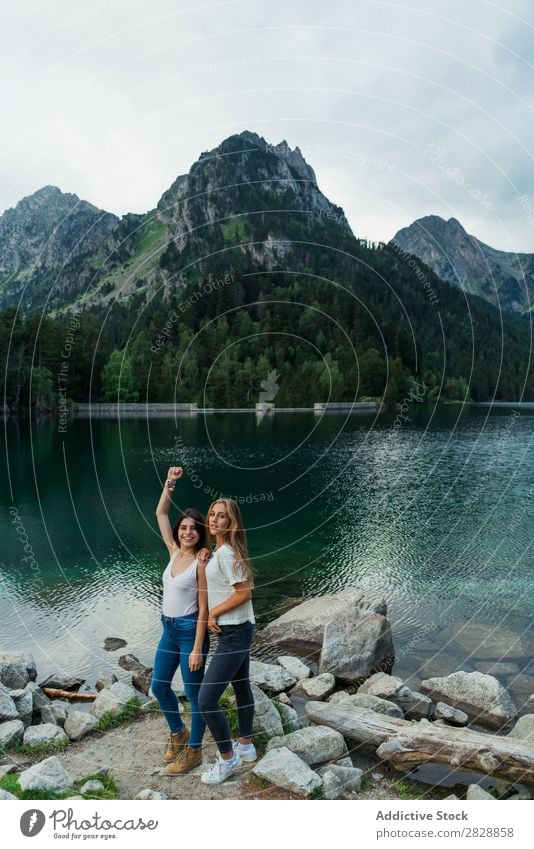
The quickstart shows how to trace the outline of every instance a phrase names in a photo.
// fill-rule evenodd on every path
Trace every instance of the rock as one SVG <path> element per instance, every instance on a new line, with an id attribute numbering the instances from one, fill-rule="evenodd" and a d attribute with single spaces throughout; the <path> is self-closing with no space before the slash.
<path id="1" fill-rule="evenodd" d="M 95 688 L 98 692 L 105 688 L 110 688 L 113 683 L 117 682 L 118 678 L 114 673 L 101 673 L 95 683 Z"/>
<path id="2" fill-rule="evenodd" d="M 278 735 L 282 736 L 284 732 L 281 717 L 276 707 L 267 695 L 255 684 L 251 683 L 255 709 L 253 721 L 253 733 L 264 733 L 271 737 Z"/>
<path id="3" fill-rule="evenodd" d="M 290 706 L 283 703 L 279 703 L 277 708 L 282 720 L 284 734 L 288 734 L 299 729 L 302 726 L 297 712 Z"/>
<path id="4" fill-rule="evenodd" d="M 0 790 L 0 800 L 18 800 L 18 797 L 5 790 L 1 789 Z"/>
<path id="5" fill-rule="evenodd" d="M 153 673 L 153 668 L 144 666 L 134 655 L 128 654 L 120 657 L 118 661 L 120 667 L 132 673 L 132 685 L 146 695 L 149 692 Z"/>
<path id="6" fill-rule="evenodd" d="M 525 744 L 534 746 L 534 714 L 527 714 L 520 717 L 512 729 L 507 736 L 519 739 Z"/>
<path id="7" fill-rule="evenodd" d="M 33 706 L 33 721 L 36 722 L 40 721 L 41 717 L 41 711 L 44 706 L 51 704 L 51 700 L 44 694 L 39 686 L 34 682 L 31 681 L 23 688 L 32 694 Z"/>
<path id="8" fill-rule="evenodd" d="M 309 599 L 288 611 L 265 627 L 258 635 L 257 641 L 280 647 L 318 654 L 322 648 L 325 625 L 336 619 L 351 617 L 358 609 L 371 610 L 384 616 L 386 615 L 386 604 L 382 598 L 373 598 L 364 594 L 362 590 L 353 587 L 336 594 Z"/>
<path id="9" fill-rule="evenodd" d="M 381 672 L 373 675 L 363 682 L 358 689 L 358 693 L 376 696 L 383 699 L 390 699 L 394 698 L 399 690 L 403 685 L 402 680 L 398 677 Z"/>
<path id="10" fill-rule="evenodd" d="M 403 711 L 407 719 L 419 719 L 428 717 L 432 707 L 432 702 L 430 698 L 422 693 L 414 692 L 406 686 L 401 686 L 393 698 L 395 702 Z"/>
<path id="11" fill-rule="evenodd" d="M 524 789 L 519 792 L 510 796 L 507 801 L 530 800 L 532 799 L 531 793 L 526 789 Z"/>
<path id="12" fill-rule="evenodd" d="M 13 763 L 6 764 L 0 765 L 0 778 L 8 774 L 19 771 L 17 765 Z"/>
<path id="13" fill-rule="evenodd" d="M 337 799 L 346 794 L 350 793 L 361 792 L 361 780 L 363 771 L 352 766 L 348 767 L 333 764 L 328 766 L 320 767 L 317 771 L 323 781 L 323 792 L 324 798 L 330 800 Z"/>
<path id="14" fill-rule="evenodd" d="M 10 691 L 10 694 L 15 704 L 19 719 L 23 722 L 24 726 L 27 726 L 31 724 L 33 715 L 33 697 L 31 692 L 25 689 L 18 689 Z"/>
<path id="15" fill-rule="evenodd" d="M 24 723 L 19 719 L 15 719 L 2 722 L 0 725 L 0 750 L 8 747 L 14 743 L 18 743 L 22 741 L 24 730 Z"/>
<path id="16" fill-rule="evenodd" d="M 495 659 L 499 661 L 532 657 L 534 653 L 534 641 L 510 629 L 497 627 L 480 622 L 470 620 L 463 623 L 454 623 L 451 627 L 450 632 L 453 639 L 471 655 L 481 660 Z"/>
<path id="17" fill-rule="evenodd" d="M 52 756 L 31 766 L 20 774 L 19 779 L 19 784 L 22 790 L 41 790 L 57 792 L 58 793 L 70 789 L 73 785 L 73 779 L 65 770 L 57 756 Z"/>
<path id="18" fill-rule="evenodd" d="M 517 664 L 510 662 L 488 661 L 480 661 L 475 663 L 475 667 L 476 671 L 479 671 L 484 674 L 490 674 L 497 677 L 511 675 L 515 675 L 520 672 L 520 668 Z"/>
<path id="19" fill-rule="evenodd" d="M 281 656 L 277 658 L 277 663 L 284 668 L 297 680 L 298 680 L 310 677 L 311 673 L 311 669 L 297 657 L 286 655 L 288 656 Z"/>
<path id="20" fill-rule="evenodd" d="M 99 780 L 95 779 L 86 781 L 80 789 L 80 794 L 89 794 L 98 793 L 102 792 L 105 788 L 103 783 Z"/>
<path id="21" fill-rule="evenodd" d="M 297 679 L 281 666 L 275 664 L 271 664 L 255 661 L 250 661 L 250 679 L 263 690 L 271 694 L 276 694 L 286 690 L 294 686 Z"/>
<path id="22" fill-rule="evenodd" d="M 291 700 L 287 694 L 288 693 L 282 692 L 278 694 L 277 693 L 276 700 L 278 702 L 284 704 L 288 706 L 292 706 L 292 704 Z"/>
<path id="23" fill-rule="evenodd" d="M 66 706 L 58 702 L 53 702 L 49 705 L 43 706 L 41 709 L 41 721 L 44 723 L 51 723 L 56 724 L 62 727 L 64 726 L 67 716 L 68 710 Z"/>
<path id="24" fill-rule="evenodd" d="M 342 734 L 334 729 L 319 725 L 301 728 L 281 738 L 272 738 L 267 745 L 267 752 L 283 746 L 296 754 L 310 765 L 328 762 L 334 762 L 347 754 L 347 748 Z"/>
<path id="25" fill-rule="evenodd" d="M 64 690 L 70 692 L 77 692 L 81 686 L 85 683 L 85 679 L 64 675 L 60 673 L 55 673 L 48 676 L 45 681 L 41 682 L 39 685 L 41 689 L 50 688 Z"/>
<path id="26" fill-rule="evenodd" d="M 350 614 L 333 619 L 325 626 L 323 644 L 319 664 L 319 673 L 331 672 L 338 681 L 350 684 L 357 683 L 370 675 L 382 665 L 389 665 L 393 663 L 394 651 L 390 624 L 386 617 L 378 613 L 358 609 Z"/>
<path id="27" fill-rule="evenodd" d="M 24 733 L 23 740 L 24 745 L 33 746 L 37 746 L 44 743 L 59 742 L 68 741 L 69 738 L 62 728 L 55 724 L 49 723 L 45 723 L 40 725 L 27 727 Z"/>
<path id="28" fill-rule="evenodd" d="M 7 720 L 14 720 L 19 718 L 19 717 L 15 702 L 10 694 L 8 688 L 0 684 L 0 722 L 3 722 Z"/>
<path id="29" fill-rule="evenodd" d="M 352 694 L 345 690 L 341 690 L 335 692 L 331 695 L 327 699 L 329 703 L 335 704 L 344 703 L 342 702 L 349 703 L 353 694 Z"/>
<path id="30" fill-rule="evenodd" d="M 529 675 L 520 674 L 512 676 L 507 679 L 507 688 L 511 689 L 518 697 L 527 698 L 534 693 L 534 677 Z"/>
<path id="31" fill-rule="evenodd" d="M 444 801 L 460 801 L 458 796 L 454 794 L 451 794 L 446 797 L 445 797 Z"/>
<path id="32" fill-rule="evenodd" d="M 302 679 L 297 682 L 298 689 L 303 691 L 309 698 L 319 701 L 326 699 L 333 691 L 336 683 L 334 676 L 330 673 L 324 673 L 309 679 Z"/>
<path id="33" fill-rule="evenodd" d="M 97 718 L 89 713 L 76 710 L 69 710 L 64 726 L 64 730 L 68 736 L 73 741 L 78 740 L 84 737 L 94 729 L 98 722 Z"/>
<path id="34" fill-rule="evenodd" d="M 127 645 L 127 641 L 121 638 L 113 637 L 109 637 L 104 639 L 104 650 L 109 651 L 114 651 Z"/>
<path id="35" fill-rule="evenodd" d="M 352 767 L 353 765 L 350 756 L 346 756 L 346 757 L 341 758 L 336 761 L 336 765 L 343 766 Z"/>
<path id="36" fill-rule="evenodd" d="M 495 799 L 492 795 L 476 784 L 470 784 L 467 789 L 466 798 L 468 801 L 477 800 L 488 800 L 495 801 Z"/>
<path id="37" fill-rule="evenodd" d="M 451 724 L 457 726 L 462 726 L 466 725 L 468 721 L 468 717 L 466 713 L 451 707 L 442 702 L 439 702 L 435 705 L 433 717 L 437 720 L 442 719 Z"/>
<path id="38" fill-rule="evenodd" d="M 36 670 L 35 661 L 32 655 L 24 653 L 10 652 L 0 652 L 0 683 L 11 689 L 22 689 L 30 681 L 35 680 L 37 674 Z"/>
<path id="39" fill-rule="evenodd" d="M 101 691 L 91 706 L 89 713 L 100 719 L 106 713 L 118 714 L 127 702 L 136 697 L 136 692 L 134 688 L 121 682 L 116 682 L 108 689 L 106 688 Z"/>
<path id="40" fill-rule="evenodd" d="M 429 679 L 421 683 L 421 691 L 435 701 L 442 701 L 465 712 L 471 721 L 497 729 L 501 727 L 515 717 L 516 709 L 509 695 L 496 678 L 478 672 L 468 673 L 461 671 L 445 677 Z"/>
<path id="41" fill-rule="evenodd" d="M 133 799 L 146 800 L 166 800 L 169 798 L 165 793 L 153 790 L 149 788 L 145 788 L 138 793 Z"/>
<path id="42" fill-rule="evenodd" d="M 404 713 L 401 707 L 397 703 L 368 694 L 359 692 L 350 697 L 350 702 L 357 707 L 363 707 L 388 716 L 396 717 L 400 719 L 404 719 Z"/>
<path id="43" fill-rule="evenodd" d="M 257 776 L 291 792 L 307 796 L 322 786 L 322 780 L 318 774 L 312 770 L 308 764 L 283 745 L 282 747 L 270 751 L 253 767 L 252 772 Z"/>

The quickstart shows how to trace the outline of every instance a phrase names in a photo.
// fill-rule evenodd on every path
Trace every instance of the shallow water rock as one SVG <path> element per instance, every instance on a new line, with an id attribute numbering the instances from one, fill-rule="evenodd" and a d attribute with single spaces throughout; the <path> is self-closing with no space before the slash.
<path id="1" fill-rule="evenodd" d="M 475 670 L 483 673 L 484 674 L 489 674 L 497 677 L 501 677 L 511 675 L 515 675 L 520 673 L 520 668 L 518 664 L 511 662 L 489 661 L 480 661 L 475 663 Z"/>
<path id="2" fill-rule="evenodd" d="M 383 699 L 390 699 L 394 697 L 403 685 L 402 680 L 395 676 L 386 674 L 382 671 L 373 675 L 363 682 L 358 689 L 358 693 L 376 696 Z"/>
<path id="3" fill-rule="evenodd" d="M 31 766 L 20 774 L 19 779 L 19 784 L 22 790 L 41 790 L 59 792 L 70 789 L 73 785 L 73 778 L 66 772 L 57 756 L 52 756 Z"/>
<path id="4" fill-rule="evenodd" d="M 343 737 L 340 732 L 325 726 L 317 725 L 303 728 L 282 737 L 271 739 L 267 745 L 267 751 L 284 746 L 311 765 L 335 761 L 347 755 L 347 748 Z"/>
<path id="5" fill-rule="evenodd" d="M 127 645 L 127 641 L 121 638 L 113 637 L 107 637 L 104 641 L 104 650 L 109 651 L 114 651 L 118 649 L 122 648 Z"/>
<path id="6" fill-rule="evenodd" d="M 523 658 L 528 658 L 534 656 L 534 642 L 531 638 L 506 628 L 497 627 L 484 623 L 470 620 L 463 623 L 454 623 L 450 628 L 450 634 L 455 641 L 478 660 L 485 660 L 492 659 L 500 661 Z"/>
<path id="7" fill-rule="evenodd" d="M 297 682 L 296 687 L 303 692 L 310 698 L 319 701 L 326 699 L 333 691 L 336 684 L 334 676 L 330 673 L 323 673 L 315 677 L 308 679 L 302 679 Z"/>
<path id="8" fill-rule="evenodd" d="M 50 723 L 43 723 L 43 724 L 26 728 L 24 733 L 23 740 L 24 745 L 32 746 L 36 746 L 47 743 L 68 741 L 69 738 L 62 728 L 56 724 Z"/>
<path id="9" fill-rule="evenodd" d="M 306 796 L 322 786 L 322 780 L 318 774 L 312 770 L 308 764 L 297 755 L 283 746 L 269 751 L 252 769 L 253 774 L 270 782 L 275 785 L 291 792 Z"/>
<path id="10" fill-rule="evenodd" d="M 98 692 L 105 688 L 110 688 L 112 684 L 117 682 L 118 678 L 114 673 L 104 672 L 106 673 L 100 673 L 95 683 L 95 688 L 97 692 Z"/>
<path id="11" fill-rule="evenodd" d="M 132 673 L 132 685 L 144 694 L 147 695 L 150 689 L 153 672 L 153 668 L 143 665 L 134 655 L 128 654 L 120 657 L 118 661 L 120 667 Z"/>
<path id="12" fill-rule="evenodd" d="M 0 748 L 8 747 L 14 743 L 18 743 L 21 742 L 24 734 L 24 723 L 19 719 L 15 719 L 0 723 Z"/>
<path id="13" fill-rule="evenodd" d="M 421 683 L 421 691 L 436 702 L 441 701 L 466 713 L 470 720 L 498 730 L 516 715 L 516 709 L 508 693 L 496 678 L 479 672 L 468 673 L 461 671 L 445 677 L 429 679 Z"/>
<path id="14" fill-rule="evenodd" d="M 85 683 L 85 679 L 78 677 L 70 676 L 59 673 L 55 673 L 48 676 L 44 681 L 39 684 L 42 690 L 49 688 L 64 690 L 70 692 L 77 692 L 81 686 Z"/>
<path id="15" fill-rule="evenodd" d="M 346 589 L 339 593 L 309 599 L 286 612 L 265 627 L 257 636 L 258 641 L 275 646 L 298 649 L 300 651 L 318 654 L 322 648 L 325 625 L 334 620 L 354 616 L 359 609 L 370 610 L 385 616 L 387 609 L 384 599 L 367 595 L 360 589 L 354 587 Z"/>
<path id="16" fill-rule="evenodd" d="M 510 676 L 507 680 L 506 684 L 507 688 L 513 691 L 514 695 L 521 698 L 523 701 L 530 697 L 534 692 L 534 676 L 522 674 Z"/>
<path id="17" fill-rule="evenodd" d="M 331 672 L 337 680 L 349 684 L 358 683 L 361 679 L 366 678 L 378 667 L 393 663 L 394 651 L 390 623 L 384 615 L 371 611 L 358 609 L 345 616 L 339 616 L 325 625 L 322 649 L 319 664 L 319 673 Z"/>
<path id="18" fill-rule="evenodd" d="M 250 680 L 266 692 L 274 694 L 284 691 L 294 686 L 297 680 L 288 670 L 277 664 L 270 664 L 257 661 L 250 661 Z"/>
<path id="19" fill-rule="evenodd" d="M 297 657 L 287 655 L 277 657 L 277 663 L 284 668 L 297 680 L 298 680 L 310 677 L 311 673 L 311 669 Z"/>

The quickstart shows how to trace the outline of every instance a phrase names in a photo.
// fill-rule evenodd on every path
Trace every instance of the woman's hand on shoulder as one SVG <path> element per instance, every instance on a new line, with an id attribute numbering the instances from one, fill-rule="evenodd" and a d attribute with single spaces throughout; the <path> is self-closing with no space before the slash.
<path id="1" fill-rule="evenodd" d="M 200 566 L 206 566 L 211 556 L 211 552 L 208 548 L 204 547 L 204 548 L 200 549 L 197 555 L 197 560 Z"/>

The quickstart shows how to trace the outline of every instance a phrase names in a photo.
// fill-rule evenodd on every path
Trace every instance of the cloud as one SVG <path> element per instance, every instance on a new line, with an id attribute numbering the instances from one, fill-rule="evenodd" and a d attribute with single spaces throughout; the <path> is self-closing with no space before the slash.
<path id="1" fill-rule="evenodd" d="M 45 184 L 55 184 L 117 214 L 150 209 L 177 175 L 186 172 L 201 151 L 212 148 L 231 133 L 250 128 L 274 143 L 284 138 L 301 149 L 314 168 L 323 192 L 344 208 L 357 235 L 385 241 L 416 217 L 430 213 L 456 217 L 486 243 L 518 250 L 534 250 L 534 235 L 517 199 L 532 185 L 531 106 L 525 100 L 532 83 L 532 9 L 522 0 L 508 3 L 505 10 L 482 0 L 466 4 L 457 0 L 395 2 L 340 0 L 336 2 L 232 0 L 199 4 L 184 0 L 154 0 L 149 5 L 135 0 L 55 0 L 34 9 L 28 0 L 22 0 L 0 37 L 4 62 L 0 180 L 0 204 L 3 209 Z M 439 145 L 450 167 L 448 173 L 425 153 L 429 144 Z M 494 211 L 481 204 L 481 194 L 492 199 Z M 455 168 L 464 176 L 463 184 L 449 175 Z"/>

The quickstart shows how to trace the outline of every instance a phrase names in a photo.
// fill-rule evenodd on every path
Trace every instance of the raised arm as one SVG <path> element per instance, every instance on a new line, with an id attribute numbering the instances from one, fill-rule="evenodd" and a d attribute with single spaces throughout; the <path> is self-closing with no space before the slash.
<path id="1" fill-rule="evenodd" d="M 164 485 L 156 510 L 156 515 L 159 528 L 164 542 L 171 554 L 176 549 L 177 545 L 173 537 L 171 524 L 169 518 L 169 513 L 172 497 L 172 493 L 177 480 L 183 476 L 183 467 L 170 467 L 167 474 L 167 479 Z"/>

